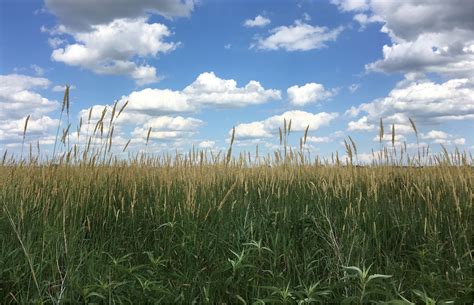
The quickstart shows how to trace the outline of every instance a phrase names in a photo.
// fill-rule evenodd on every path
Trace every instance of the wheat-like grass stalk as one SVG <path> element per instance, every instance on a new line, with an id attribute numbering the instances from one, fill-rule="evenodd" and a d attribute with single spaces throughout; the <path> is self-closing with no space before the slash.
<path id="1" fill-rule="evenodd" d="M 28 115 L 25 120 L 23 131 L 22 140 L 22 144 L 20 158 L 21 160 L 23 157 L 23 152 L 24 146 L 28 124 L 30 117 L 30 115 Z"/>

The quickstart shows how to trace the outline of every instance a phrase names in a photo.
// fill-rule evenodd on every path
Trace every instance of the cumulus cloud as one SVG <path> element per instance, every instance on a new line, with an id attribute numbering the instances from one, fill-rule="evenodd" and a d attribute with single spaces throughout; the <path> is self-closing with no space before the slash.
<path id="1" fill-rule="evenodd" d="M 269 24 L 270 24 L 271 20 L 267 18 L 260 15 L 258 15 L 253 19 L 249 19 L 245 20 L 244 25 L 246 27 L 263 27 Z"/>
<path id="2" fill-rule="evenodd" d="M 271 89 L 265 89 L 258 81 L 252 80 L 243 87 L 238 87 L 236 81 L 232 79 L 222 79 L 218 77 L 212 72 L 206 72 L 199 75 L 195 81 L 184 89 L 182 92 L 189 100 L 201 105 L 207 105 L 221 107 L 241 107 L 251 105 L 261 104 L 271 100 L 276 100 L 281 99 L 281 93 L 279 90 Z"/>
<path id="3" fill-rule="evenodd" d="M 369 103 L 365 103 L 350 109 L 345 113 L 351 116 L 356 116 L 363 114 L 364 116 L 357 121 L 349 123 L 352 130 L 371 130 L 373 125 L 378 123 L 379 119 L 383 118 L 386 123 L 393 123 L 401 125 L 395 127 L 402 132 L 410 130 L 408 118 L 414 119 L 416 123 L 427 124 L 438 124 L 450 121 L 474 120 L 474 83 L 473 79 L 453 79 L 442 83 L 437 83 L 426 80 L 403 81 L 385 97 L 377 99 Z"/>
<path id="4" fill-rule="evenodd" d="M 196 80 L 182 90 L 158 89 L 147 88 L 139 91 L 134 91 L 128 95 L 121 97 L 120 104 L 128 103 L 123 120 L 127 119 L 127 115 L 133 115 L 138 119 L 146 120 L 147 115 L 159 115 L 175 113 L 194 112 L 206 107 L 234 108 L 260 104 L 273 100 L 277 100 L 281 99 L 281 94 L 279 90 L 271 89 L 265 89 L 259 82 L 252 80 L 242 87 L 238 87 L 237 82 L 232 79 L 222 79 L 218 77 L 212 72 L 204 72 L 197 77 Z M 97 106 L 96 112 L 99 116 L 104 106 Z"/>
<path id="5" fill-rule="evenodd" d="M 129 18 L 135 18 L 150 14 L 158 14 L 167 17 L 180 17 L 189 16 L 193 9 L 196 1 L 190 0 L 162 0 L 158 1 L 140 0 L 129 1 L 125 0 L 103 0 L 99 1 L 93 0 L 46 0 L 45 4 L 48 10 L 58 17 L 61 23 L 72 28 L 82 30 L 88 30 L 91 25 L 106 24 L 111 22 L 116 19 Z"/>
<path id="6" fill-rule="evenodd" d="M 370 71 L 385 72 L 415 72 L 419 71 L 427 73 L 431 72 L 454 77 L 474 77 L 474 31 L 459 29 L 452 30 L 436 33 L 425 33 L 420 35 L 413 40 L 397 42 L 390 46 L 386 45 L 383 48 L 383 59 L 377 61 L 366 65 L 366 69 Z"/>
<path id="7" fill-rule="evenodd" d="M 117 145 L 123 145 L 127 143 L 129 139 L 131 146 L 144 144 L 148 136 L 148 133 L 151 129 L 149 139 L 151 145 L 154 140 L 163 141 L 172 141 L 176 142 L 188 139 L 197 133 L 199 129 L 205 122 L 196 118 L 190 117 L 163 115 L 154 116 L 148 113 L 137 113 L 126 109 L 117 117 L 119 110 L 123 105 L 118 102 L 113 122 L 114 128 L 114 132 L 113 143 Z M 97 140 L 95 144 L 100 144 L 100 137 L 98 137 L 98 133 L 94 134 L 97 121 L 103 116 L 103 121 L 108 123 L 103 125 L 103 134 L 109 133 L 109 124 L 113 110 L 113 105 L 96 105 L 90 108 L 79 111 L 79 119 L 83 122 L 79 142 L 86 143 L 88 140 L 87 136 L 92 136 Z"/>
<path id="8" fill-rule="evenodd" d="M 357 21 L 359 23 L 360 27 L 360 31 L 362 31 L 371 23 L 380 22 L 384 21 L 377 15 L 369 16 L 368 15 L 363 13 L 359 13 L 359 14 L 354 15 L 353 20 Z"/>
<path id="9" fill-rule="evenodd" d="M 59 122 L 57 119 L 53 119 L 48 116 L 34 116 L 29 119 L 26 137 L 27 142 L 34 141 L 40 141 L 46 144 L 51 144 L 51 140 L 53 139 L 53 133 Z M 22 141 L 26 117 L 22 118 L 9 120 L 0 120 L 0 143 L 18 144 Z"/>
<path id="10" fill-rule="evenodd" d="M 425 134 L 422 134 L 421 137 L 423 139 L 447 139 L 451 136 L 447 133 L 442 131 L 435 130 L 431 130 L 431 131 Z"/>
<path id="11" fill-rule="evenodd" d="M 135 91 L 121 99 L 123 102 L 128 101 L 127 112 L 132 111 L 153 114 L 173 113 L 182 112 L 189 112 L 194 110 L 195 106 L 191 104 L 186 96 L 181 91 L 174 91 L 167 89 L 155 89 L 147 88 L 140 91 Z"/>
<path id="12" fill-rule="evenodd" d="M 363 26 L 371 22 L 379 22 L 383 24 L 381 30 L 389 35 L 392 44 L 383 46 L 383 58 L 366 66 L 369 71 L 396 72 L 430 72 L 457 77 L 472 77 L 474 73 L 474 19 L 472 15 L 474 8 L 474 2 L 470 0 L 455 0 L 451 1 L 437 0 L 413 0 L 397 1 L 375 0 L 333 0 L 332 3 L 336 4 L 343 11 L 351 11 L 357 13 L 353 18 Z"/>
<path id="13" fill-rule="evenodd" d="M 138 143 L 142 143 L 151 127 L 150 139 L 154 140 L 173 140 L 178 141 L 195 135 L 204 122 L 191 117 L 173 116 L 173 114 L 182 113 L 196 112 L 205 107 L 223 107 L 232 108 L 264 103 L 268 101 L 282 98 L 279 90 L 263 88 L 259 82 L 252 80 L 243 87 L 239 87 L 234 79 L 221 79 L 212 72 L 206 72 L 201 74 L 189 85 L 182 90 L 158 89 L 147 88 L 139 91 L 135 91 L 126 96 L 120 98 L 117 105 L 118 110 L 128 102 L 127 106 L 115 121 L 117 134 L 124 139 L 131 137 Z M 97 105 L 80 111 L 79 118 L 83 121 L 85 129 L 93 130 L 95 124 L 105 110 L 104 121 L 109 122 L 112 111 L 112 105 Z M 128 127 L 132 127 L 132 132 L 128 133 Z"/>
<path id="14" fill-rule="evenodd" d="M 127 75 L 133 78 L 140 86 L 160 80 L 156 74 L 156 68 L 145 64 L 140 65 L 134 62 L 135 58 L 155 57 L 160 53 L 169 53 L 177 47 L 178 43 L 163 41 L 172 34 L 165 25 L 157 23 L 148 23 L 146 18 L 137 18 L 135 19 L 117 19 L 107 24 L 95 25 L 91 26 L 91 30 L 86 32 L 71 32 L 64 28 L 57 30 L 63 33 L 67 33 L 73 36 L 75 43 L 70 44 L 54 49 L 51 56 L 53 60 L 74 66 L 78 66 L 93 71 L 98 74 L 119 75 Z"/>
<path id="15" fill-rule="evenodd" d="M 338 117 L 338 113 L 329 113 L 323 112 L 315 114 L 302 111 L 294 110 L 292 111 L 288 111 L 280 115 L 273 116 L 261 121 L 240 124 L 235 127 L 235 135 L 236 139 L 240 140 L 270 137 L 278 132 L 279 128 L 283 126 L 285 118 L 287 122 L 292 121 L 292 125 L 291 129 L 295 131 L 304 131 L 309 124 L 309 130 L 313 131 L 318 129 L 322 126 L 328 125 L 333 120 Z M 231 134 L 232 130 L 228 132 Z"/>
<path id="16" fill-rule="evenodd" d="M 203 140 L 205 141 L 201 141 L 198 145 L 199 148 L 204 149 L 210 149 L 214 148 L 216 144 L 215 141 L 209 140 Z"/>
<path id="17" fill-rule="evenodd" d="M 331 3 L 336 5 L 343 11 L 364 11 L 368 9 L 369 7 L 369 0 L 331 0 Z"/>
<path id="18" fill-rule="evenodd" d="M 166 116 L 161 116 L 159 117 L 153 118 L 147 121 L 144 125 L 145 128 L 150 128 L 162 131 L 191 131 L 196 129 L 200 127 L 203 123 L 201 120 L 189 117 L 185 118 L 181 116 L 174 117 Z"/>
<path id="19" fill-rule="evenodd" d="M 300 86 L 295 85 L 288 88 L 287 91 L 289 101 L 292 105 L 299 106 L 304 106 L 311 103 L 315 103 L 326 100 L 333 96 L 335 93 L 332 91 L 326 90 L 322 84 L 314 83 L 307 83 L 306 85 Z"/>
<path id="20" fill-rule="evenodd" d="M 0 119 L 17 119 L 25 117 L 30 114 L 34 114 L 40 116 L 54 110 L 58 107 L 58 103 L 55 101 L 49 100 L 33 90 L 46 88 L 50 85 L 50 81 L 48 79 L 40 77 L 34 77 L 18 74 L 10 74 L 8 75 L 0 75 Z"/>
<path id="21" fill-rule="evenodd" d="M 326 43 L 330 41 L 335 41 L 344 28 L 340 27 L 334 29 L 330 29 L 326 27 L 313 26 L 298 20 L 292 25 L 288 26 L 280 26 L 275 28 L 270 31 L 268 36 L 264 37 L 259 37 L 255 43 L 250 47 L 255 47 L 262 50 L 274 50 L 297 51 L 306 51 L 316 49 L 320 49 L 326 47 Z"/>
<path id="22" fill-rule="evenodd" d="M 118 108 L 128 101 L 128 105 L 119 120 L 119 122 L 126 123 L 134 122 L 143 123 L 149 120 L 151 116 L 178 113 L 195 112 L 205 107 L 216 107 L 233 108 L 265 103 L 271 100 L 277 100 L 281 98 L 281 94 L 279 90 L 263 88 L 259 82 L 252 80 L 242 87 L 238 87 L 236 81 L 232 79 L 222 79 L 218 77 L 212 72 L 204 72 L 197 77 L 196 80 L 182 90 L 158 89 L 147 88 L 139 91 L 134 91 L 128 95 L 122 96 L 119 100 Z M 92 108 L 92 120 L 98 119 L 106 105 L 97 105 Z M 88 117 L 90 108 L 81 111 L 79 115 L 83 117 L 83 122 Z"/>
<path id="23" fill-rule="evenodd" d="M 354 121 L 350 121 L 348 124 L 348 126 L 347 130 L 350 131 L 370 131 L 375 130 L 376 126 L 374 124 L 370 124 L 368 121 L 368 117 L 366 116 L 364 116 L 359 119 L 360 120 Z"/>
<path id="24" fill-rule="evenodd" d="M 26 117 L 31 114 L 28 124 L 26 142 L 35 141 L 45 142 L 51 139 L 53 129 L 57 126 L 58 121 L 47 116 L 48 113 L 54 111 L 58 106 L 58 102 L 46 98 L 34 90 L 47 88 L 51 83 L 48 79 L 40 77 L 34 77 L 18 74 L 11 74 L 7 75 L 0 75 L 0 142 L 6 145 L 13 146 L 18 145 L 22 140 Z"/>
<path id="25" fill-rule="evenodd" d="M 439 130 L 431 130 L 430 132 L 424 133 L 421 134 L 421 138 L 425 140 L 429 141 L 434 144 L 453 145 L 464 145 L 466 141 L 465 138 L 459 137 L 456 136 Z"/>
<path id="26" fill-rule="evenodd" d="M 186 118 L 179 116 L 175 117 L 167 116 L 161 116 L 159 117 L 155 117 L 146 122 L 143 126 L 137 127 L 133 130 L 131 134 L 134 138 L 145 139 L 147 138 L 149 130 L 151 130 L 150 135 L 150 139 L 163 140 L 188 138 L 197 133 L 197 129 L 203 124 L 203 121 L 190 117 Z"/>

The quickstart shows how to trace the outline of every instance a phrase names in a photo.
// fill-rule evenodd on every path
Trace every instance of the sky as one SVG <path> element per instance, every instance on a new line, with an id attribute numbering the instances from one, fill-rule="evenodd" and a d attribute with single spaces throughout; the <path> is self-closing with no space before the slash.
<path id="1" fill-rule="evenodd" d="M 115 122 L 112 146 L 119 152 L 130 139 L 129 150 L 146 150 L 150 152 L 185 151 L 192 147 L 215 151 L 226 149 L 234 126 L 236 151 L 254 151 L 258 144 L 260 151 L 271 152 L 279 148 L 279 130 L 285 119 L 292 122 L 290 145 L 297 146 L 304 131 L 308 126 L 307 150 L 325 157 L 337 151 L 344 155 L 344 140 L 350 136 L 357 143 L 360 160 L 369 159 L 371 150 L 380 148 L 379 127 L 382 118 L 387 133 L 382 142 L 391 147 L 391 129 L 395 126 L 396 144 L 410 150 L 429 145 L 433 151 L 439 150 L 442 144 L 450 150 L 474 151 L 474 8 L 474 0 L 202 0 L 0 0 L 0 154 L 6 150 L 18 152 L 22 146 L 25 120 L 30 115 L 24 145 L 39 143 L 44 153 L 51 153 L 58 127 L 67 128 L 66 117 L 59 121 L 65 85 L 70 84 L 70 136 L 79 144 L 84 144 L 105 107 L 109 118 L 114 102 L 119 109 L 128 101 L 126 108 Z M 410 118 L 417 124 L 419 145 L 410 122 Z M 82 117 L 80 136 L 76 132 Z"/>

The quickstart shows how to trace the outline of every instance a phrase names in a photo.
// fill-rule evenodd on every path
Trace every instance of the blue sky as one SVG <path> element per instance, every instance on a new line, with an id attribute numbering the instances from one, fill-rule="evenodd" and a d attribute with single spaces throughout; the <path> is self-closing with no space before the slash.
<path id="1" fill-rule="evenodd" d="M 294 125 L 293 144 L 297 143 L 306 126 L 310 126 L 308 149 L 327 157 L 333 151 L 344 151 L 343 140 L 349 135 L 357 141 L 361 156 L 380 146 L 377 137 L 380 117 L 388 127 L 395 123 L 398 144 L 414 149 L 416 141 L 408 119 L 412 118 L 418 126 L 421 145 L 430 145 L 436 151 L 441 143 L 450 148 L 473 149 L 474 137 L 470 131 L 474 126 L 474 4 L 471 0 L 437 1 L 346 0 L 256 1 L 181 0 L 133 1 L 0 0 L 0 149 L 19 150 L 25 117 L 31 115 L 26 143 L 39 143 L 48 151 L 55 138 L 62 98 L 62 85 L 71 84 L 71 115 L 74 131 L 81 115 L 85 122 L 91 106 L 96 119 L 107 105 L 129 103 L 117 125 L 114 141 L 118 150 L 131 138 L 130 149 L 143 149 L 148 129 L 152 130 L 148 149 L 157 152 L 179 149 L 186 150 L 192 145 L 207 149 L 218 150 L 227 147 L 230 129 L 236 127 L 236 143 L 239 149 L 253 151 L 256 144 L 268 152 L 278 147 L 278 127 L 286 117 Z"/>

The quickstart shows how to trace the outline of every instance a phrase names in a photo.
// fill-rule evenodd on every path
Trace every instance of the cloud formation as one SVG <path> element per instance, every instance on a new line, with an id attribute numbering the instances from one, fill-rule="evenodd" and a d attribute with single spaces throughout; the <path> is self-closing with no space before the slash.
<path id="1" fill-rule="evenodd" d="M 304 131 L 309 124 L 309 130 L 313 131 L 318 129 L 322 126 L 328 125 L 333 120 L 338 117 L 338 113 L 329 113 L 323 112 L 315 114 L 303 111 L 294 110 L 285 112 L 283 114 L 270 117 L 264 120 L 247 123 L 243 123 L 235 126 L 235 135 L 236 139 L 241 140 L 263 138 L 271 137 L 278 133 L 279 128 L 283 126 L 285 118 L 288 124 L 290 120 L 292 121 L 291 130 L 298 131 Z M 231 134 L 232 130 L 228 132 Z"/>
<path id="2" fill-rule="evenodd" d="M 326 100 L 332 97 L 336 93 L 333 91 L 326 90 L 322 84 L 314 83 L 307 83 L 306 85 L 300 86 L 295 85 L 288 88 L 287 93 L 289 100 L 290 104 L 297 106 L 304 106 L 308 104 L 315 103 Z"/>
<path id="3" fill-rule="evenodd" d="M 39 141 L 44 144 L 51 144 L 54 140 L 53 134 L 56 127 L 58 126 L 59 120 L 50 118 L 49 116 L 34 116 L 29 118 L 26 136 L 27 142 L 32 142 Z M 26 117 L 22 118 L 9 120 L 0 120 L 0 143 L 16 144 L 18 145 L 22 141 Z"/>
<path id="4" fill-rule="evenodd" d="M 54 110 L 58 107 L 58 103 L 55 101 L 49 100 L 33 90 L 38 89 L 45 89 L 50 85 L 50 81 L 48 79 L 40 77 L 34 77 L 18 74 L 11 74 L 7 75 L 0 75 L 0 119 L 17 119 L 25 117 L 30 114 L 38 116 L 48 113 Z"/>
<path id="5" fill-rule="evenodd" d="M 199 148 L 202 149 L 213 149 L 215 147 L 216 143 L 215 141 L 209 140 L 203 140 L 205 141 L 201 141 L 198 145 Z"/>
<path id="6" fill-rule="evenodd" d="M 400 132 L 410 132 L 411 129 L 408 118 L 412 118 L 415 122 L 428 125 L 435 125 L 451 121 L 474 120 L 474 79 L 452 79 L 442 83 L 437 83 L 427 80 L 404 80 L 384 98 L 380 98 L 368 103 L 364 103 L 356 107 L 352 107 L 345 114 L 355 117 L 364 114 L 359 120 L 349 122 L 348 130 L 364 130 L 369 131 L 374 129 L 381 117 L 387 123 L 392 124 L 397 124 L 396 129 Z"/>
<path id="7" fill-rule="evenodd" d="M 381 31 L 388 34 L 393 44 L 383 46 L 383 58 L 366 66 L 366 70 L 391 73 L 396 72 L 411 72 L 436 73 L 453 77 L 474 77 L 474 19 L 472 15 L 474 11 L 474 2 L 470 0 L 454 0 L 450 1 L 438 0 L 411 0 L 397 1 L 375 0 L 332 0 L 332 4 L 337 4 L 341 11 L 358 13 L 353 18 L 363 26 L 373 22 L 383 23 Z"/>
<path id="8" fill-rule="evenodd" d="M 51 56 L 53 60 L 74 66 L 78 66 L 93 71 L 98 74 L 117 75 L 127 75 L 131 77 L 140 85 L 156 82 L 159 78 L 156 73 L 156 68 L 145 64 L 137 64 L 133 59 L 140 58 L 156 57 L 160 53 L 165 54 L 174 50 L 180 43 L 168 42 L 163 40 L 172 34 L 165 25 L 157 23 L 148 23 L 146 18 L 138 18 L 136 19 L 117 19 L 108 24 L 98 25 L 93 25 L 90 31 L 84 32 L 71 32 L 64 28 L 58 28 L 59 33 L 72 35 L 76 43 L 66 45 L 54 49 Z"/>
<path id="9" fill-rule="evenodd" d="M 118 110 L 128 101 L 127 107 L 116 121 L 116 126 L 120 136 L 125 139 L 131 135 L 136 140 L 146 138 L 149 128 L 153 128 L 149 138 L 163 140 L 188 138 L 195 135 L 204 122 L 193 117 L 171 116 L 180 113 L 191 113 L 196 112 L 206 107 L 234 108 L 265 103 L 271 100 L 281 99 L 281 94 L 279 90 L 263 88 L 259 82 L 252 80 L 242 87 L 238 86 L 236 81 L 232 79 L 221 79 L 212 72 L 203 72 L 193 82 L 182 90 L 158 89 L 147 88 L 139 91 L 135 91 L 126 96 L 121 97 L 118 103 Z M 97 105 L 80 111 L 79 116 L 85 124 L 86 129 L 90 113 L 92 125 L 99 119 L 106 107 L 105 121 L 109 121 L 112 107 L 108 105 Z M 126 125 L 134 128 L 128 136 Z M 93 125 L 88 127 L 93 130 Z"/>
<path id="10" fill-rule="evenodd" d="M 127 112 L 143 113 L 156 115 L 163 114 L 189 112 L 194 112 L 204 107 L 235 108 L 265 103 L 272 100 L 277 100 L 281 99 L 281 94 L 279 90 L 271 89 L 265 89 L 259 82 L 252 80 L 242 87 L 238 87 L 236 81 L 232 79 L 222 79 L 218 77 L 212 72 L 204 72 L 197 77 L 196 80 L 182 90 L 176 91 L 165 89 L 155 89 L 147 88 L 140 91 L 134 91 L 130 95 L 121 97 L 121 102 L 129 101 L 127 108 Z"/>
<path id="11" fill-rule="evenodd" d="M 132 131 L 131 135 L 136 139 L 140 139 L 145 140 L 148 136 L 148 131 L 151 130 L 149 139 L 161 140 L 180 139 L 189 138 L 196 134 L 198 129 L 203 123 L 201 120 L 190 117 L 185 118 L 181 116 L 174 117 L 168 116 L 158 116 L 160 117 L 155 117 L 147 121 L 143 126 L 137 127 Z"/>
<path id="12" fill-rule="evenodd" d="M 263 27 L 271 23 L 271 20 L 267 18 L 260 15 L 258 15 L 253 19 L 249 19 L 245 20 L 244 25 L 246 27 Z"/>
<path id="13" fill-rule="evenodd" d="M 274 50 L 297 51 L 306 51 L 316 49 L 320 49 L 326 47 L 326 43 L 330 41 L 335 41 L 344 28 L 340 27 L 334 29 L 330 29 L 326 27 L 313 26 L 298 20 L 293 25 L 287 26 L 280 26 L 275 28 L 270 31 L 268 36 L 264 37 L 259 37 L 255 43 L 251 47 L 263 50 Z"/>
<path id="14" fill-rule="evenodd" d="M 52 129 L 57 126 L 58 121 L 47 116 L 47 114 L 57 109 L 59 105 L 57 101 L 47 99 L 34 90 L 41 89 L 46 89 L 51 83 L 48 79 L 40 77 L 34 77 L 18 74 L 10 74 L 8 75 L 0 75 L 0 142 L 6 142 L 10 145 L 17 145 L 22 140 L 26 116 L 31 115 L 28 123 L 27 136 L 27 141 L 34 141 L 39 140 L 43 142 L 52 135 Z"/>
<path id="15" fill-rule="evenodd" d="M 455 145 L 464 145 L 466 142 L 465 138 L 459 137 L 456 136 L 439 130 L 432 130 L 428 132 L 421 134 L 421 138 L 425 140 L 431 141 L 432 144 Z"/>
<path id="16" fill-rule="evenodd" d="M 195 1 L 191 0 L 162 0 L 158 1 L 142 0 L 136 0 L 132 1 L 124 0 L 103 0 L 99 1 L 93 0 L 45 0 L 45 4 L 48 10 L 59 18 L 61 24 L 76 30 L 89 30 L 92 25 L 108 24 L 117 19 L 142 17 L 148 14 L 158 14 L 169 18 L 174 17 L 184 17 L 190 15 L 195 5 Z"/>

